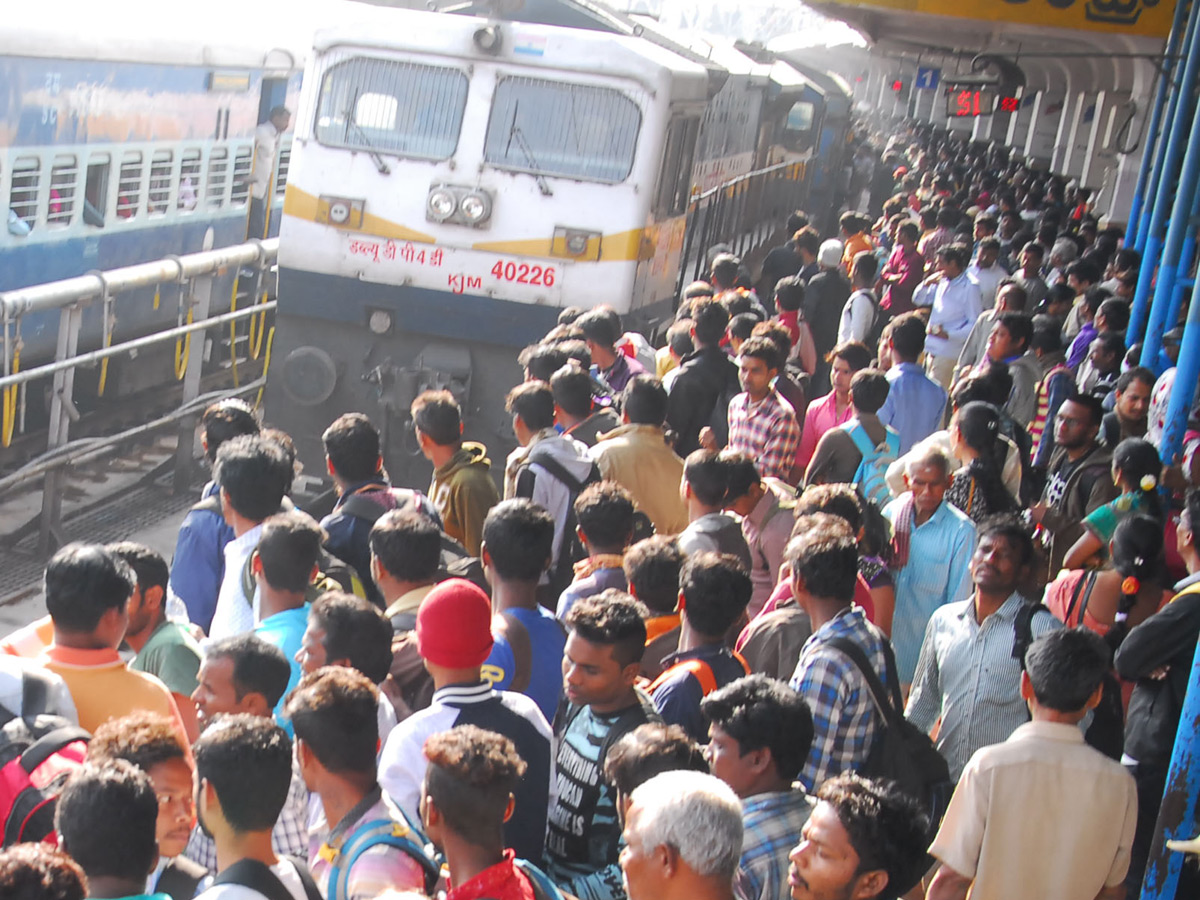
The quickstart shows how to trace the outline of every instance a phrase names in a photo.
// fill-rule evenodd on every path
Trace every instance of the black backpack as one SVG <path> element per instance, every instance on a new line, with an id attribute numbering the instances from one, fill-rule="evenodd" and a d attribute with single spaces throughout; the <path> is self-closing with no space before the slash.
<path id="1" fill-rule="evenodd" d="M 1120 683 L 1112 671 L 1106 672 L 1102 683 L 1103 689 L 1100 704 L 1093 710 L 1093 719 L 1085 734 L 1085 740 L 1089 745 L 1115 760 L 1121 760 L 1124 743 L 1124 708 Z M 1045 605 L 1028 603 L 1018 610 L 1014 626 L 1013 657 L 1018 660 L 1021 670 L 1025 671 L 1025 654 L 1033 640 L 1032 629 L 1032 617 L 1039 611 L 1054 615 Z M 1087 607 L 1095 580 L 1095 573 L 1088 573 L 1083 576 L 1076 585 L 1063 618 L 1069 622 L 1077 604 L 1081 603 L 1077 620 L 1082 628 L 1083 616 Z"/>
<path id="2" fill-rule="evenodd" d="M 559 554 L 550 571 L 550 585 L 556 596 L 572 582 L 574 575 L 574 563 L 585 558 L 587 553 L 577 534 L 577 520 L 574 510 L 574 504 L 580 493 L 589 485 L 601 481 L 601 474 L 597 465 L 593 462 L 589 471 L 583 480 L 576 478 L 546 450 L 540 451 L 536 444 L 526 457 L 518 473 L 516 496 L 531 498 L 533 481 L 524 477 L 534 463 L 539 466 L 550 476 L 568 489 L 569 498 Z"/>
<path id="3" fill-rule="evenodd" d="M 212 884 L 213 887 L 225 884 L 242 886 L 258 893 L 270 900 L 294 900 L 290 891 L 268 866 L 256 860 L 241 859 L 217 875 Z M 290 857 L 285 857 L 292 863 L 303 885 L 307 900 L 323 900 L 319 890 L 305 864 L 301 861 Z"/>
<path id="4" fill-rule="evenodd" d="M 928 735 L 904 717 L 896 663 L 890 644 L 885 638 L 883 648 L 887 667 L 888 685 L 886 690 L 862 649 L 848 638 L 833 638 L 827 644 L 842 652 L 859 669 L 866 681 L 877 709 L 885 723 L 877 732 L 867 760 L 861 770 L 862 775 L 891 779 L 905 792 L 920 802 L 930 820 L 931 837 L 945 811 L 954 787 L 946 760 L 941 755 Z"/>

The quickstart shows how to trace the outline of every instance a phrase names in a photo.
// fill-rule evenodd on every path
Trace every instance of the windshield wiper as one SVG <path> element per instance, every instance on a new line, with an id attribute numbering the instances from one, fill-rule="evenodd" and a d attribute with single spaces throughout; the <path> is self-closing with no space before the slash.
<path id="1" fill-rule="evenodd" d="M 510 150 L 514 139 L 524 156 L 526 163 L 531 169 L 540 192 L 544 196 L 551 197 L 553 193 L 547 181 L 540 171 L 540 166 L 535 158 L 522 130 L 516 123 L 519 110 L 519 100 L 514 104 L 514 108 L 506 150 L 506 156 Z"/>
<path id="2" fill-rule="evenodd" d="M 364 148 L 372 160 L 378 172 L 383 175 L 390 175 L 391 170 L 383 158 L 379 150 L 353 116 L 353 111 L 357 106 L 360 90 L 356 89 L 350 105 L 344 114 L 347 125 L 347 129 L 343 139 L 348 138 L 349 129 L 353 127 Z"/>

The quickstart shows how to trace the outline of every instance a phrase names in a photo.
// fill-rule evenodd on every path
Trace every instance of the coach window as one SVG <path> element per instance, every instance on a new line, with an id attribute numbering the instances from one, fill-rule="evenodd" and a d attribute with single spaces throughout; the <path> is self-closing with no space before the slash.
<path id="1" fill-rule="evenodd" d="M 812 130 L 815 108 L 813 103 L 800 101 L 793 104 L 788 113 L 785 123 L 786 132 L 803 133 Z"/>
<path id="2" fill-rule="evenodd" d="M 143 161 L 143 153 L 136 151 L 125 153 L 122 160 L 118 177 L 118 191 L 116 209 L 117 218 L 130 219 L 138 214 L 141 204 Z"/>
<path id="3" fill-rule="evenodd" d="M 224 205 L 228 179 L 229 161 L 227 148 L 213 148 L 209 153 L 208 171 L 205 189 L 205 206 L 210 209 L 219 209 Z"/>
<path id="4" fill-rule="evenodd" d="M 111 157 L 107 154 L 98 154 L 91 157 L 88 162 L 84 191 L 82 217 L 85 224 L 100 228 L 104 227 L 108 206 L 108 197 L 111 169 Z"/>
<path id="5" fill-rule="evenodd" d="M 173 152 L 169 150 L 159 150 L 154 153 L 151 161 L 149 185 L 147 193 L 149 215 L 154 216 L 165 215 L 169 207 L 173 161 Z"/>
<path id="6" fill-rule="evenodd" d="M 632 168 L 642 116 L 636 103 L 615 89 L 581 85 L 524 77 L 505 77 L 497 84 L 488 126 L 484 155 L 487 163 L 505 169 L 611 183 L 625 181 Z"/>
<path id="7" fill-rule="evenodd" d="M 195 210 L 198 202 L 198 195 L 201 188 L 200 180 L 201 166 L 201 151 L 197 148 L 182 151 L 180 163 L 180 178 L 177 196 L 177 209 L 182 212 L 191 212 Z"/>
<path id="8" fill-rule="evenodd" d="M 440 160 L 452 156 L 457 147 L 468 91 L 468 79 L 462 71 L 453 68 L 395 61 L 356 57 L 334 65 L 325 73 L 318 103 L 315 134 L 319 142 L 326 145 L 420 159 Z"/>
<path id="9" fill-rule="evenodd" d="M 21 157 L 16 160 L 12 169 L 9 203 L 10 219 L 18 219 L 31 229 L 35 226 L 37 215 L 37 205 L 40 182 L 40 161 L 35 157 Z M 10 232 L 15 233 L 10 226 Z"/>
<path id="10" fill-rule="evenodd" d="M 77 156 L 56 156 L 52 163 L 47 213 L 47 224 L 49 228 L 67 228 L 71 223 L 75 207 L 79 173 Z"/>
<path id="11" fill-rule="evenodd" d="M 233 164 L 232 183 L 230 206 L 245 206 L 248 201 L 250 186 L 249 178 L 252 166 L 252 147 L 246 146 L 235 151 Z"/>

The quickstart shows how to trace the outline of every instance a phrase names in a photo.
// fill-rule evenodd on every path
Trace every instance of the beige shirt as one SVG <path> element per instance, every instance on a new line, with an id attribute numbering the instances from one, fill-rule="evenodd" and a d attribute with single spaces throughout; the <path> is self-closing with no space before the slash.
<path id="1" fill-rule="evenodd" d="M 966 766 L 929 853 L 965 877 L 974 879 L 969 895 L 972 900 L 1012 900 L 1016 898 L 1053 898 L 1057 900 L 1091 900 L 1104 888 L 1120 884 L 1126 876 L 1136 821 L 1137 803 L 1135 781 L 1123 767 L 1087 745 L 1077 726 L 1033 721 L 1017 728 L 1006 742 L 978 750 Z"/>
<path id="2" fill-rule="evenodd" d="M 687 510 L 680 493 L 680 483 L 684 467 L 683 460 L 666 444 L 662 428 L 649 425 L 626 424 L 601 436 L 598 442 L 589 452 L 597 464 L 604 479 L 617 482 L 628 490 L 637 506 L 650 518 L 657 534 L 672 535 L 680 533 L 688 524 Z"/>

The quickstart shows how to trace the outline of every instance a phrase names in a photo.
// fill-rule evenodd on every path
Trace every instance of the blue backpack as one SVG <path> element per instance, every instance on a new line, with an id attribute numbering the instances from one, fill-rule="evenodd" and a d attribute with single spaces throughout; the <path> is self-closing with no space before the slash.
<path id="1" fill-rule="evenodd" d="M 863 457 L 852 480 L 867 500 L 881 507 L 893 498 L 886 480 L 887 468 L 899 458 L 900 438 L 896 431 L 886 425 L 885 439 L 877 445 L 873 444 L 862 424 L 855 419 L 840 426 L 851 438 Z"/>
<path id="2" fill-rule="evenodd" d="M 328 882 L 328 900 L 347 900 L 349 893 L 349 878 L 351 869 L 364 852 L 375 846 L 386 845 L 401 849 L 419 863 L 424 871 L 426 894 L 432 896 L 441 875 L 441 862 L 422 830 L 411 822 L 406 814 L 397 806 L 400 819 L 378 818 L 364 822 L 348 835 L 340 848 L 335 849 L 326 844 L 321 847 L 320 854 L 331 863 Z"/>

